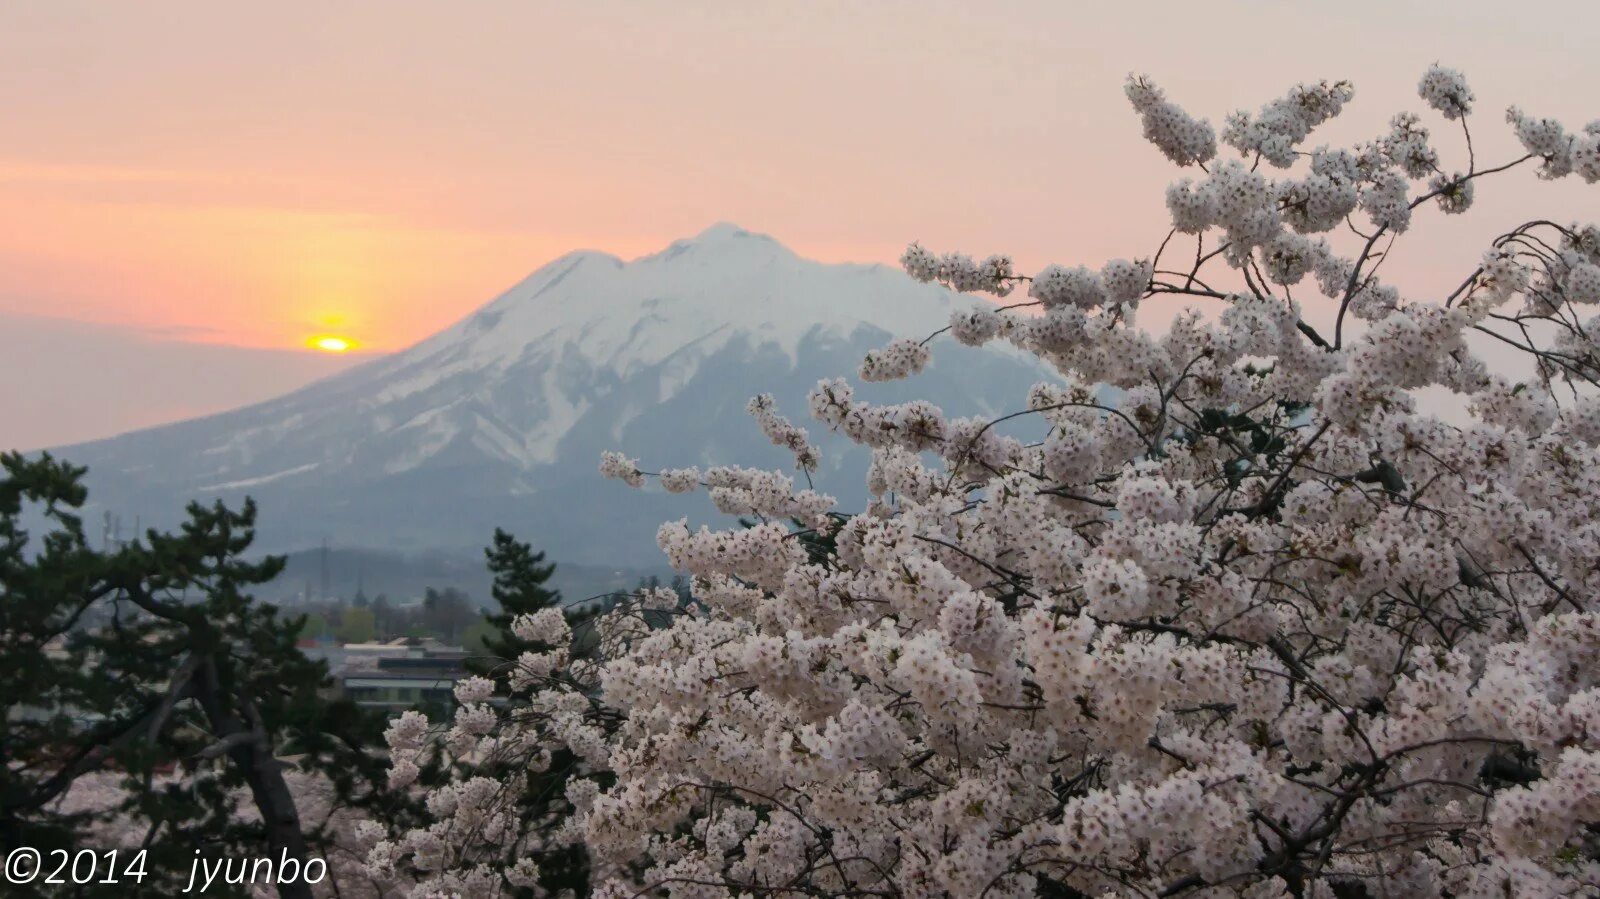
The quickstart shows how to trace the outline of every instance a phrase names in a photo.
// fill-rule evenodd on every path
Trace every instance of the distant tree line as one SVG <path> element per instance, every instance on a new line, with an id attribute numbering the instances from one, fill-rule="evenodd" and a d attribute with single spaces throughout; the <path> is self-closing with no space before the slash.
<path id="1" fill-rule="evenodd" d="M 349 600 L 342 597 L 308 603 L 300 607 L 305 619 L 300 636 L 311 639 L 331 639 L 341 643 L 356 643 L 391 640 L 402 637 L 431 637 L 450 644 L 480 643 L 491 629 L 481 608 L 464 592 L 454 587 L 428 587 L 421 598 L 409 601 L 396 601 L 382 593 L 370 598 L 360 591 Z"/>
<path id="2" fill-rule="evenodd" d="M 385 642 L 399 638 L 429 638 L 500 658 L 516 658 L 517 641 L 509 634 L 513 616 L 538 610 L 518 604 L 516 597 L 538 595 L 552 597 L 550 604 L 559 601 L 559 594 L 544 587 L 555 566 L 543 562 L 543 553 L 536 553 L 504 531 L 497 529 L 493 544 L 485 551 L 489 568 L 493 574 L 517 572 L 520 587 L 514 589 L 498 582 L 490 590 L 498 611 L 486 611 L 469 594 L 455 587 L 427 587 L 420 599 L 398 602 L 381 593 L 369 598 L 360 590 L 351 598 L 338 597 L 297 606 L 304 618 L 299 637 L 311 640 L 331 640 L 338 643 Z M 689 593 L 688 581 L 679 575 L 664 583 L 659 576 L 639 577 L 634 591 L 623 591 L 573 604 L 586 610 L 607 608 L 615 599 L 642 590 L 666 586 L 684 597 Z M 520 557 L 512 547 L 522 547 L 526 555 Z"/>

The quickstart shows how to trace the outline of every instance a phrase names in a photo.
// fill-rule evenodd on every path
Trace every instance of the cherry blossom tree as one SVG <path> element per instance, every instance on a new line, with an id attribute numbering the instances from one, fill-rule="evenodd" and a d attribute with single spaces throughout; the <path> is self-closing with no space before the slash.
<path id="1" fill-rule="evenodd" d="M 1577 132 L 1513 108 L 1506 117 L 1525 153 L 1489 164 L 1471 150 L 1473 94 L 1459 72 L 1434 66 L 1418 85 L 1429 117 L 1402 112 L 1373 140 L 1342 149 L 1307 142 L 1354 97 L 1348 82 L 1309 84 L 1214 128 L 1140 76 L 1125 85 L 1147 139 L 1188 175 L 1166 189 L 1173 227 L 1147 257 L 1018 273 L 1010 259 L 906 250 L 907 272 L 980 297 L 945 329 L 962 344 L 1007 341 L 1055 370 L 1000 418 L 950 418 L 933 402 L 871 405 L 843 379 L 820 382 L 810 397 L 813 418 L 872 450 L 869 506 L 848 514 L 809 483 L 818 459 L 806 433 L 760 396 L 750 409 L 771 441 L 794 452 L 798 474 L 731 467 L 647 472 L 623 454 L 606 454 L 601 471 L 632 485 L 699 491 L 746 526 L 720 530 L 663 524 L 658 541 L 673 567 L 693 577 L 691 599 L 647 591 L 599 619 L 596 651 L 579 656 L 557 610 L 518 619 L 523 638 L 550 646 L 506 662 L 523 702 L 497 712 L 488 681 L 463 682 L 453 723 L 407 715 L 389 730 L 395 782 L 406 783 L 422 760 L 447 759 L 459 778 L 430 799 L 436 823 L 380 840 L 368 859 L 375 873 L 421 875 L 419 892 L 538 893 L 540 856 L 567 845 L 587 851 L 598 896 L 1582 896 L 1600 886 L 1600 351 L 1600 228 L 1535 219 L 1440 264 L 1460 266 L 1457 288 L 1407 298 L 1379 275 L 1408 230 L 1469 209 L 1482 179 L 1515 170 L 1581 187 L 1600 180 L 1600 120 Z M 583 763 L 545 827 L 517 827 L 514 800 L 527 779 L 481 772 L 539 768 L 562 749 Z M 933 342 L 906 338 L 868 355 L 858 375 L 866 381 L 911 377 L 928 363 Z M 1514 351 L 1520 370 L 1486 363 L 1484 346 Z M 1136 325 L 1142 307 L 1159 304 L 1164 334 Z M 1314 328 L 1302 311 L 1314 307 L 1333 324 Z M 1435 126 L 1460 137 L 1436 147 Z"/>

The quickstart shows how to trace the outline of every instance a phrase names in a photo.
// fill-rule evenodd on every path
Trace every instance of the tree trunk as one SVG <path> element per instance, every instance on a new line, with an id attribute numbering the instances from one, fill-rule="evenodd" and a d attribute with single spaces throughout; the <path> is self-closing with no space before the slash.
<path id="1" fill-rule="evenodd" d="M 253 706 L 245 696 L 240 704 L 248 721 L 234 713 L 219 677 L 214 658 L 207 656 L 199 673 L 196 694 L 216 737 L 228 743 L 227 755 L 244 775 L 264 824 L 268 849 L 277 875 L 280 858 L 298 861 L 300 876 L 293 882 L 276 884 L 280 899 L 313 899 L 312 888 L 304 880 L 308 851 L 294 799 L 282 774 L 282 766 L 275 757 L 271 743 L 253 712 Z"/>

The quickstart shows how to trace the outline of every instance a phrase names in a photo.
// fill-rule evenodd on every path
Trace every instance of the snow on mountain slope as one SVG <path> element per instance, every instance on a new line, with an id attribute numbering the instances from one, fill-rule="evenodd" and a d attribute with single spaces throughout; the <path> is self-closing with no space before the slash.
<path id="1" fill-rule="evenodd" d="M 618 447 L 660 465 L 726 463 L 786 465 L 783 454 L 766 444 L 742 410 L 751 394 L 772 391 L 791 418 L 803 420 L 806 391 L 821 377 L 852 375 L 862 352 L 895 336 L 922 336 L 944 325 L 959 298 L 883 265 L 825 265 L 800 258 L 771 238 L 723 224 L 630 263 L 599 252 L 571 253 L 543 267 L 477 312 L 417 345 L 257 406 L 62 449 L 63 457 L 90 467 L 91 499 L 127 519 L 170 525 L 186 499 L 259 499 L 264 548 L 293 549 L 320 543 L 398 549 L 482 546 L 495 525 L 507 526 L 562 559 L 598 564 L 657 563 L 652 537 L 659 520 L 704 512 L 692 499 L 632 494 L 596 475 L 600 450 Z M 907 384 L 871 385 L 862 395 L 877 401 L 935 396 L 955 415 L 1016 409 L 1041 371 L 1018 353 L 941 344 L 930 370 Z M 831 461 L 819 486 L 847 499 L 859 494 L 865 459 L 836 440 L 822 440 Z"/>

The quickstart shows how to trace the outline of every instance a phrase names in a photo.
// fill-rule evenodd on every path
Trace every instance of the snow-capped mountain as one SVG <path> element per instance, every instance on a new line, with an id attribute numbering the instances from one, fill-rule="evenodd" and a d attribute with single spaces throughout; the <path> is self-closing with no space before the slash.
<path id="1" fill-rule="evenodd" d="M 261 507 L 260 546 L 277 552 L 321 544 L 398 550 L 467 548 L 484 545 L 497 524 L 531 540 L 557 560 L 608 565 L 659 565 L 652 535 L 662 519 L 711 516 L 705 498 L 642 494 L 598 477 L 599 452 L 619 448 L 650 466 L 733 463 L 787 468 L 786 453 L 767 444 L 742 409 L 755 392 L 773 392 L 783 413 L 808 426 L 828 456 L 817 486 L 848 501 L 860 498 L 866 455 L 805 420 L 805 393 L 822 377 L 853 376 L 863 352 L 896 336 L 923 336 L 942 326 L 961 299 L 884 265 L 827 265 L 800 258 L 771 238 L 723 224 L 633 262 L 596 252 L 576 252 L 548 264 L 468 318 L 402 352 L 368 363 L 264 404 L 57 450 L 58 455 L 89 468 L 90 501 L 128 521 L 170 527 L 187 500 L 256 498 Z M 927 372 L 903 384 L 865 386 L 860 395 L 877 402 L 931 396 L 953 414 L 993 413 L 1017 408 L 1042 372 L 1020 353 L 941 343 Z"/>

